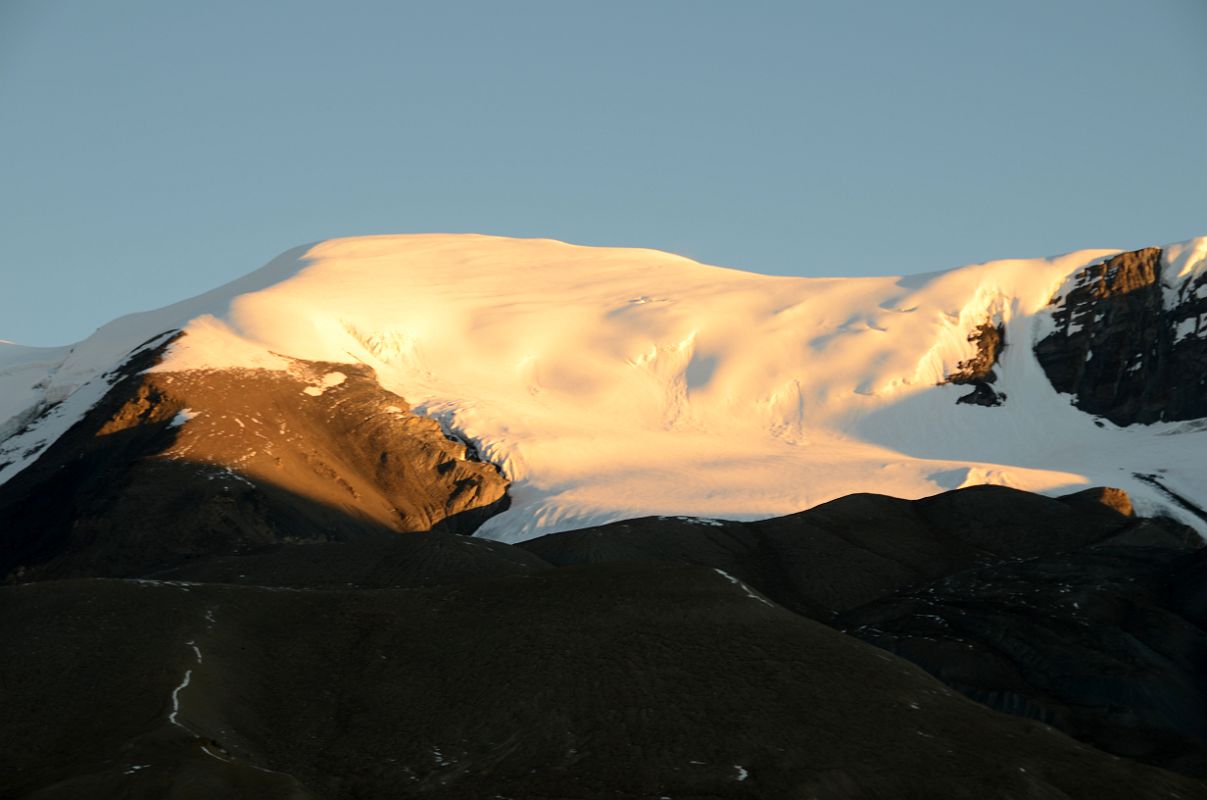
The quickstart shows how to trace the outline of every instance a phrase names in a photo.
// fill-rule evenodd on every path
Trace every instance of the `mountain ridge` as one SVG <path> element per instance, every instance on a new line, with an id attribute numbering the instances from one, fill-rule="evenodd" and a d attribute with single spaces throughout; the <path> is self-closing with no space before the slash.
<path id="1" fill-rule="evenodd" d="M 0 683 L 12 689 L 0 731 L 3 797 L 616 797 L 1207 797 L 1205 557 L 1202 508 L 1203 422 L 1192 415 L 1200 385 L 1161 367 L 1161 348 L 1140 350 L 1152 368 L 1112 373 L 1111 397 L 1154 396 L 1171 389 L 1190 401 L 1188 420 L 1119 425 L 1085 411 L 1101 381 L 1061 396 L 1040 356 L 1078 365 L 1172 337 L 1192 359 L 1200 343 L 1197 298 L 1200 247 L 990 264 L 909 279 L 764 280 L 662 254 L 476 237 L 389 237 L 295 250 L 238 283 L 164 310 L 120 319 L 74 349 L 0 348 L 0 388 L 5 388 L 0 493 Z M 1141 263 L 1124 292 L 1074 293 L 1122 261 Z M 1064 324 L 1076 316 L 1091 333 L 1093 358 Z"/>
<path id="2" fill-rule="evenodd" d="M 0 347 L 0 431 L 0 481 L 7 480 L 80 418 L 108 390 L 102 377 L 155 335 L 183 330 L 157 371 L 256 368 L 287 372 L 294 360 L 365 365 L 381 384 L 499 466 L 511 483 L 512 510 L 487 522 L 481 534 L 508 541 L 645 514 L 683 514 L 748 519 L 791 513 L 856 491 L 874 489 L 909 498 L 982 482 L 1056 494 L 1095 484 L 1125 487 L 1143 512 L 1168 514 L 1206 531 L 1207 524 L 1140 476 L 1158 475 L 1169 491 L 1184 497 L 1204 497 L 1201 433 L 1192 420 L 1124 427 L 1083 412 L 1057 391 L 1031 348 L 1055 329 L 1053 300 L 1072 276 L 1118 255 L 1116 251 L 1083 251 L 1052 259 L 1000 261 L 905 278 L 806 279 L 752 275 L 654 251 L 579 247 L 549 240 L 435 234 L 338 240 L 290 250 L 252 274 L 189 301 L 119 319 L 78 345 L 39 355 Z M 947 382 L 978 350 L 969 337 L 985 325 L 1000 327 L 1006 343 L 992 367 L 994 394 L 1009 398 L 999 407 L 955 407 L 968 388 Z M 1207 238 L 1161 249 L 1182 279 L 1203 273 Z"/>

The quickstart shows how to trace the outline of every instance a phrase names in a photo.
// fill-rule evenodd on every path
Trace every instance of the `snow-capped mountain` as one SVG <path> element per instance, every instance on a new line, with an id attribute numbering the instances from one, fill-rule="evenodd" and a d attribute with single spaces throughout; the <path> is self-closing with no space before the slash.
<path id="1" fill-rule="evenodd" d="M 343 239 L 289 252 L 244 279 L 168 308 L 121 318 L 71 348 L 0 347 L 0 683 L 4 684 L 2 797 L 650 797 L 1207 797 L 1205 500 L 1207 239 L 1128 253 L 1089 251 L 1052 259 L 996 262 L 921 276 L 830 280 L 774 278 L 702 265 L 664 253 L 460 235 Z"/>
<path id="2" fill-rule="evenodd" d="M 486 521 L 480 534 L 508 541 L 645 514 L 751 519 L 792 513 L 853 492 L 872 491 L 911 499 L 981 482 L 1058 495 L 1096 484 L 1126 488 L 1141 513 L 1163 513 L 1207 531 L 1195 507 L 1207 496 L 1207 432 L 1201 429 L 1207 272 L 1207 237 L 1134 255 L 1095 249 L 1048 259 L 1005 260 L 907 277 L 824 279 L 773 277 L 710 266 L 658 251 L 570 246 L 560 242 L 457 235 L 344 238 L 290 251 L 242 279 L 173 306 L 120 318 L 73 347 L 41 349 L 0 344 L 0 483 L 31 465 L 106 395 L 133 356 L 163 350 L 153 374 L 198 382 L 198 375 L 279 376 L 295 382 L 296 403 L 322 408 L 350 371 L 369 368 L 383 388 L 473 446 L 510 480 L 511 509 Z M 278 434 L 266 430 L 222 449 L 223 467 L 251 483 L 272 478 L 264 444 Z M 216 402 L 178 426 L 246 427 L 245 414 Z"/>

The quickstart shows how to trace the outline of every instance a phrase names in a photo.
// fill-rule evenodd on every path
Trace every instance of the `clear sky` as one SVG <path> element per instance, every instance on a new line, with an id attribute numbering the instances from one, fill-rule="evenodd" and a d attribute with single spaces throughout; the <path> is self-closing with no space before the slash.
<path id="1" fill-rule="evenodd" d="M 1207 234 L 1207 3 L 1202 0 L 848 0 L 776 2 L 701 0 L 338 2 L 243 0 L 0 0 L 0 338 L 38 345 L 73 342 L 115 316 L 183 299 L 250 271 L 287 247 L 337 236 L 401 232 L 462 231 L 557 238 L 576 243 L 655 247 L 712 263 L 775 274 L 858 275 L 921 272 L 1003 257 L 1050 255 L 1086 247 L 1139 247 Z"/>

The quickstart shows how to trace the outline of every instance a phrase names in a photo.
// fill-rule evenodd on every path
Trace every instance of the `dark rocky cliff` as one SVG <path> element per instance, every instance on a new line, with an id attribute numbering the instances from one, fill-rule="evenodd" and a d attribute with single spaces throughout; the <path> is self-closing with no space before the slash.
<path id="1" fill-rule="evenodd" d="M 1167 304 L 1162 273 L 1162 250 L 1156 247 L 1122 254 L 1085 268 L 1075 276 L 1072 289 L 1052 300 L 1056 330 L 1035 344 L 1035 354 L 1056 390 L 1074 395 L 1076 407 L 1120 425 L 1194 419 L 1207 416 L 1207 306 L 1207 274 L 1185 278 L 1172 288 L 1172 303 Z"/>
<path id="2" fill-rule="evenodd" d="M 987 320 L 968 334 L 968 341 L 977 344 L 977 353 L 973 358 L 958 362 L 956 371 L 947 376 L 947 383 L 972 386 L 971 392 L 957 399 L 956 403 L 988 406 L 998 406 L 1003 404 L 1007 398 L 1006 393 L 997 391 L 992 385 L 997 381 L 997 375 L 993 368 L 998 362 L 1002 351 L 1005 347 L 1005 327 L 1003 323 L 993 324 L 992 320 Z"/>

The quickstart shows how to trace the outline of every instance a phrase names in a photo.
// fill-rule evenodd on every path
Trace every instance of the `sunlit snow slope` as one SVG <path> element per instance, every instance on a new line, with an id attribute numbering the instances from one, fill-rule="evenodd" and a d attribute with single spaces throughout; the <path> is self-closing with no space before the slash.
<path id="1" fill-rule="evenodd" d="M 116 320 L 73 348 L 38 350 L 0 343 L 0 464 L 0 482 L 12 476 L 104 392 L 104 374 L 136 347 L 174 328 L 186 331 L 159 369 L 288 368 L 288 358 L 370 364 L 384 386 L 471 439 L 513 479 L 513 507 L 484 525 L 481 535 L 510 540 L 621 518 L 653 514 L 748 518 L 787 514 L 852 492 L 871 491 L 912 498 L 975 483 L 996 483 L 1053 494 L 1099 483 L 1128 489 L 1142 512 L 1161 509 L 1201 528 L 1203 524 L 1132 473 L 1153 474 L 1186 497 L 1207 498 L 1207 434 L 1188 423 L 1118 428 L 1079 411 L 1053 389 L 1032 354 L 1032 345 L 1052 324 L 1046 305 L 1074 271 L 1118 251 L 1084 251 L 1056 258 L 1001 261 L 910 277 L 823 279 L 772 277 L 709 266 L 658 251 L 581 247 L 555 242 L 452 234 L 339 239 L 286 253 L 254 274 L 188 302 Z M 1006 343 L 995 386 L 1009 398 L 1000 408 L 955 404 L 968 387 L 939 384 L 974 352 L 968 333 L 985 321 L 1005 323 Z M 1168 248 L 1178 274 L 1204 269 L 1207 238 Z M 47 402 L 68 399 L 14 436 Z"/>

